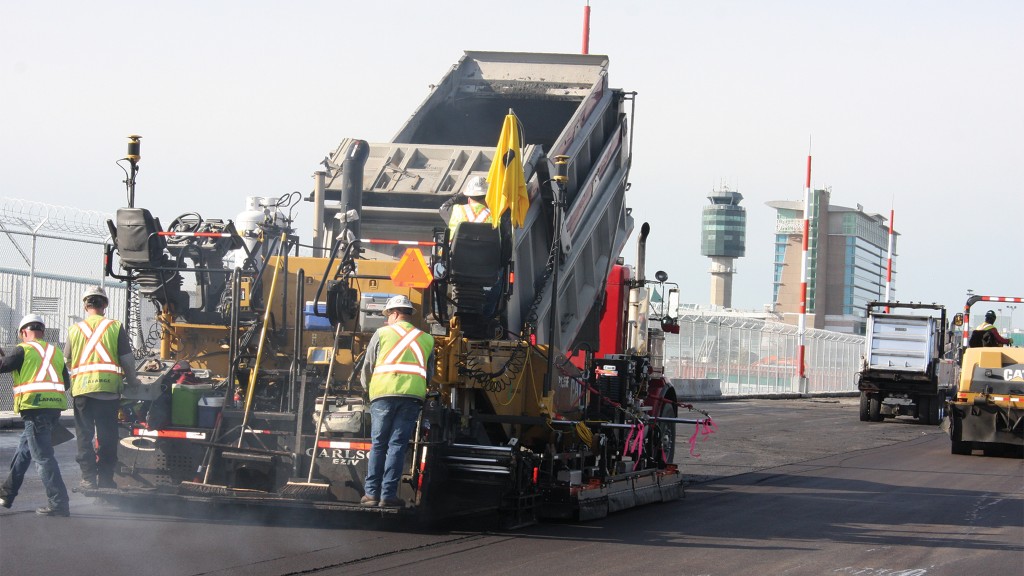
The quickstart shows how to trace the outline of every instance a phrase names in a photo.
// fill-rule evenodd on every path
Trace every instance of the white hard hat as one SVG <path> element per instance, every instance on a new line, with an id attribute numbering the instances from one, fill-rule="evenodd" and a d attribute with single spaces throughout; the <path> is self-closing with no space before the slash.
<path id="1" fill-rule="evenodd" d="M 19 324 L 19 331 L 27 325 L 35 323 L 42 324 L 45 328 L 45 322 L 42 316 L 35 314 L 26 314 L 21 320 Z"/>
<path id="2" fill-rule="evenodd" d="M 463 194 L 468 197 L 479 197 L 487 195 L 488 188 L 486 178 L 482 176 L 475 176 L 468 179 L 463 190 Z"/>
<path id="3" fill-rule="evenodd" d="M 92 286 L 83 294 L 82 299 L 84 303 L 87 299 L 92 296 L 98 296 L 103 298 L 109 300 L 105 291 L 101 286 Z"/>
<path id="4" fill-rule="evenodd" d="M 401 295 L 397 295 L 390 298 L 387 302 L 383 310 L 385 313 L 393 309 L 407 309 L 411 311 L 414 310 L 414 305 L 407 296 Z"/>

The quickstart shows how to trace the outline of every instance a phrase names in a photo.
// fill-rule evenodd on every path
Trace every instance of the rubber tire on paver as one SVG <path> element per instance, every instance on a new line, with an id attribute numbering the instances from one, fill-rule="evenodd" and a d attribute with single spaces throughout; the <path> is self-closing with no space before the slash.
<path id="1" fill-rule="evenodd" d="M 972 443 L 968 441 L 962 441 L 962 423 L 959 417 L 951 414 L 950 419 L 951 454 L 958 455 L 971 455 L 972 451 Z"/>
<path id="2" fill-rule="evenodd" d="M 861 392 L 860 396 L 859 413 L 859 417 L 860 421 L 864 422 L 869 421 L 870 417 L 869 408 L 869 398 L 867 392 Z"/>
<path id="3" fill-rule="evenodd" d="M 869 403 L 869 419 L 873 422 L 879 422 L 883 420 L 883 417 L 881 413 L 881 407 L 882 401 L 878 394 L 874 394 L 870 396 Z"/>
<path id="4" fill-rule="evenodd" d="M 666 463 L 674 463 L 676 423 L 659 422 L 658 425 L 661 430 L 663 447 L 666 453 L 665 458 Z M 666 418 L 675 418 L 676 414 L 675 407 L 667 401 L 663 403 L 659 416 Z"/>

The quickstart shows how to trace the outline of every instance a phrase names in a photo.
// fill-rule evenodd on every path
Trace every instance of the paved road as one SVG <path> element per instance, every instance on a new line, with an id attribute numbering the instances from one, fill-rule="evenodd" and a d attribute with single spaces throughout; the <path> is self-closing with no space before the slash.
<path id="1" fill-rule="evenodd" d="M 745 400 L 704 404 L 720 424 L 718 433 L 696 446 L 701 458 L 681 458 L 693 482 L 682 501 L 630 510 L 597 522 L 547 524 L 509 533 L 465 524 L 440 533 L 411 533 L 371 518 L 268 516 L 256 511 L 224 509 L 197 514 L 141 513 L 112 509 L 74 494 L 70 519 L 38 518 L 30 511 L 44 500 L 34 473 L 13 510 L 0 510 L 0 574 L 144 574 L 148 576 L 195 574 L 225 575 L 284 574 L 506 574 L 510 573 L 607 574 L 640 571 L 650 574 L 713 575 L 759 574 L 899 576 L 1024 573 L 1024 460 L 950 455 L 948 439 L 938 427 L 923 427 L 904 419 L 859 423 L 855 400 Z M 78 482 L 70 445 L 58 447 L 67 477 Z M 16 434 L 0 432 L 0 459 L 9 459 Z M 692 430 L 679 430 L 679 442 L 684 446 Z M 56 544 L 40 556 L 43 543 Z"/>

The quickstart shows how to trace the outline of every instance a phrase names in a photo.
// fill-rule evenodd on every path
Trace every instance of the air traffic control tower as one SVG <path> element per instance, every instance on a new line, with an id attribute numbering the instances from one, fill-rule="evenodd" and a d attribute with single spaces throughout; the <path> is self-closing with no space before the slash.
<path id="1" fill-rule="evenodd" d="M 745 255 L 745 239 L 746 217 L 745 208 L 739 205 L 743 198 L 741 194 L 724 187 L 720 190 L 714 190 L 708 198 L 712 203 L 703 209 L 701 254 L 711 259 L 711 278 L 710 304 L 725 308 L 732 308 L 732 279 L 734 272 L 734 259 Z"/>

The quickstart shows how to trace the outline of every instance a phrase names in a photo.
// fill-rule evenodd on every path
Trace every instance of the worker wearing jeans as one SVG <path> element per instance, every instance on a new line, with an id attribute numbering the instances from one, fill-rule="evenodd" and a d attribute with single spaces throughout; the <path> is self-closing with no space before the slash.
<path id="1" fill-rule="evenodd" d="M 67 408 L 65 390 L 70 384 L 69 375 L 58 347 L 43 340 L 45 326 L 42 316 L 29 313 L 20 323 L 19 333 L 23 341 L 15 352 L 0 361 L 0 372 L 11 372 L 13 376 L 14 409 L 24 419 L 24 428 L 7 477 L 0 488 L 0 506 L 10 508 L 18 494 L 29 466 L 34 459 L 48 499 L 48 505 L 35 510 L 38 515 L 69 517 L 69 497 L 53 450 L 52 431 L 57 426 L 62 410 Z"/>
<path id="2" fill-rule="evenodd" d="M 415 428 L 433 366 L 433 337 L 410 324 L 415 308 L 406 296 L 395 296 L 388 300 L 383 311 L 388 323 L 376 331 L 368 344 L 360 380 L 369 393 L 370 403 L 372 447 L 368 456 L 368 468 L 364 484 L 364 495 L 360 501 L 363 506 L 391 507 L 405 505 L 398 495 L 398 487 L 405 461 L 405 451 Z"/>
<path id="3" fill-rule="evenodd" d="M 365 484 L 366 494 L 373 500 L 373 495 L 379 495 L 379 506 L 392 506 L 401 505 L 402 501 L 397 498 L 397 488 L 402 475 L 405 458 L 405 451 L 414 431 L 422 403 L 412 398 L 386 397 L 372 401 L 370 408 L 372 423 L 371 427 L 372 447 L 368 457 L 368 471 Z"/>

